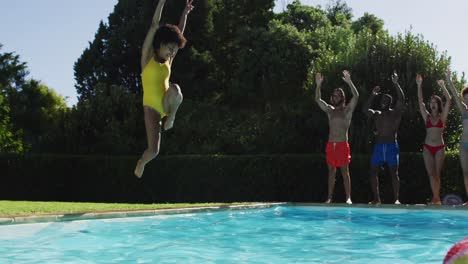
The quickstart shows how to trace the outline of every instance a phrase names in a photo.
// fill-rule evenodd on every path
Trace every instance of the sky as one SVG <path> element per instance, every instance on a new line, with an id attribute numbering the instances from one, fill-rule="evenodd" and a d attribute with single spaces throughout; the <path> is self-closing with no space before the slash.
<path id="1" fill-rule="evenodd" d="M 0 52 L 13 52 L 20 56 L 20 61 L 26 62 L 30 73 L 29 77 L 39 80 L 66 98 L 68 107 L 77 103 L 77 94 L 75 88 L 73 65 L 93 39 L 101 20 L 107 23 L 107 18 L 119 0 L 82 0 L 78 1 L 50 0 L 17 0 L 11 1 L 3 0 L 2 5 L 2 14 L 0 18 L 0 42 L 3 46 Z M 427 40 L 434 44 L 440 52 L 447 51 L 452 58 L 452 71 L 468 73 L 468 21 L 465 14 L 468 9 L 468 0 L 345 0 L 353 10 L 354 20 L 360 17 L 366 12 L 373 14 L 384 21 L 384 27 L 393 35 L 410 30 L 414 33 L 420 33 Z M 330 0 L 302 0 L 301 3 L 305 5 L 326 7 Z M 280 11 L 293 0 L 276 0 L 275 11 Z M 194 0 L 195 9 L 197 0 Z"/>
<path id="2" fill-rule="evenodd" d="M 0 19 L 0 42 L 3 46 L 0 52 L 14 52 L 20 56 L 20 61 L 26 62 L 30 73 L 29 77 L 39 80 L 66 98 L 68 107 L 77 103 L 77 94 L 74 85 L 75 83 L 73 65 L 93 40 L 101 20 L 107 23 L 107 18 L 119 0 L 81 0 L 77 1 L 63 0 L 0 0 L 2 3 Z"/>

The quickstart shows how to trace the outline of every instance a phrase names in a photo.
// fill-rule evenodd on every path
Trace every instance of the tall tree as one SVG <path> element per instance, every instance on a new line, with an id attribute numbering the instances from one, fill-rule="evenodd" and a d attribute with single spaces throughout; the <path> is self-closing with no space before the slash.
<path id="1" fill-rule="evenodd" d="M 234 80 L 231 74 L 240 66 L 237 57 L 244 47 L 238 45 L 237 40 L 241 30 L 244 31 L 251 29 L 266 29 L 269 22 L 273 17 L 274 0 L 240 0 L 236 1 L 222 0 L 216 0 L 213 14 L 214 34 L 213 40 L 216 48 L 213 50 L 214 62 L 217 66 L 216 79 L 224 94 L 228 94 Z"/>
<path id="2" fill-rule="evenodd" d="M 6 104 L 4 98 L 2 94 L 0 94 L 0 153 L 19 153 L 23 152 L 24 148 L 23 143 L 21 139 L 22 133 L 21 131 L 14 130 L 14 129 L 10 121 L 9 108 Z"/>
<path id="3" fill-rule="evenodd" d="M 345 1 L 341 0 L 332 0 L 328 6 L 327 7 L 327 16 L 333 25 L 342 25 L 342 24 L 350 22 L 353 16 L 351 7 L 348 6 Z"/>
<path id="4" fill-rule="evenodd" d="M 298 31 L 292 25 L 284 25 L 279 21 L 273 20 L 267 29 L 263 28 L 259 28 L 247 29 L 239 33 L 238 41 L 236 44 L 243 47 L 237 55 L 239 65 L 232 74 L 233 79 L 232 88 L 229 94 L 229 100 L 237 105 L 258 107 L 262 107 L 267 104 L 285 102 L 289 102 L 304 95 L 305 89 L 307 85 L 307 79 L 313 57 L 312 51 L 310 47 L 306 42 L 306 34 Z"/>
<path id="5" fill-rule="evenodd" d="M 11 121 L 10 104 L 8 98 L 9 92 L 17 89 L 21 89 L 28 71 L 25 62 L 20 62 L 19 55 L 17 55 L 12 52 L 1 52 L 0 55 L 0 153 L 10 152 L 17 153 L 24 151 L 24 146 L 22 140 L 22 131 L 15 128 Z M 4 45 L 0 44 L 0 51 L 3 46 Z"/>
<path id="6" fill-rule="evenodd" d="M 113 11 L 109 16 L 107 25 L 101 22 L 94 39 L 76 62 L 74 67 L 75 71 L 76 87 L 80 100 L 88 100 L 94 93 L 95 88 L 99 83 L 110 87 L 114 87 L 134 93 L 142 93 L 140 75 L 142 69 L 140 65 L 141 47 L 158 1 L 148 0 L 135 1 L 131 0 L 119 0 Z M 190 88 L 189 93 L 194 90 L 200 91 L 207 83 L 212 58 L 208 50 L 212 47 L 209 39 L 213 29 L 212 18 L 213 0 L 199 0 L 196 6 L 196 12 L 192 12 L 188 19 L 187 27 L 185 31 L 189 41 L 185 49 L 180 51 L 179 57 L 175 62 L 174 74 L 172 76 L 172 82 L 182 82 L 182 88 L 186 83 Z M 178 24 L 181 12 L 185 5 L 185 0 L 168 1 L 163 13 L 162 23 Z"/>
<path id="7" fill-rule="evenodd" d="M 21 89 L 11 89 L 7 94 L 10 107 L 10 112 L 11 120 L 15 128 L 23 131 L 23 143 L 31 147 L 31 151 L 36 152 L 40 152 L 47 148 L 44 144 L 53 143 L 50 132 L 56 129 L 59 124 L 61 113 L 67 109 L 65 101 L 63 97 L 50 88 L 36 80 L 26 80 Z"/>
<path id="8" fill-rule="evenodd" d="M 356 32 L 362 31 L 365 27 L 366 28 L 370 29 L 373 34 L 375 34 L 381 30 L 383 29 L 384 24 L 383 20 L 382 20 L 378 18 L 374 15 L 367 12 L 365 12 L 364 15 L 357 20 L 353 22 L 351 28 Z"/>
<path id="9" fill-rule="evenodd" d="M 299 0 L 294 0 L 292 3 L 287 5 L 287 9 L 283 12 L 277 15 L 278 19 L 279 19 L 284 23 L 290 24 L 297 28 L 300 31 L 306 30 L 312 32 L 319 28 L 327 27 L 327 26 L 331 25 L 329 20 L 325 11 L 315 7 L 302 5 Z"/>

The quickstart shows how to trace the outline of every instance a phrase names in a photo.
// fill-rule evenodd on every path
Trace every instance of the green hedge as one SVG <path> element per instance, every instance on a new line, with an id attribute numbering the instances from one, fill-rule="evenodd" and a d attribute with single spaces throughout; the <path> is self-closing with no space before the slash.
<path id="1" fill-rule="evenodd" d="M 141 203 L 166 202 L 213 202 L 258 201 L 319 202 L 325 201 L 327 194 L 327 170 L 324 156 L 319 154 L 308 155 L 277 155 L 225 156 L 213 155 L 161 156 L 147 165 L 143 179 L 139 180 L 132 175 L 137 156 L 130 156 L 10 155 L 0 155 L 0 169 L 2 177 L 0 188 L 0 200 L 28 200 L 94 202 L 137 202 Z M 420 153 L 402 153 L 400 159 L 401 201 L 405 203 L 425 203 L 431 196 L 429 181 Z M 353 155 L 350 167 L 352 182 L 352 192 L 353 202 L 366 203 L 372 199 L 368 179 L 369 155 Z M 457 153 L 448 153 L 441 180 L 442 186 L 441 194 L 456 193 L 465 198 L 462 175 Z M 391 181 L 387 173 L 380 173 L 382 200 L 388 203 L 393 202 Z M 338 172 L 335 190 L 335 198 L 337 202 L 344 201 L 344 191 L 341 177 Z"/>

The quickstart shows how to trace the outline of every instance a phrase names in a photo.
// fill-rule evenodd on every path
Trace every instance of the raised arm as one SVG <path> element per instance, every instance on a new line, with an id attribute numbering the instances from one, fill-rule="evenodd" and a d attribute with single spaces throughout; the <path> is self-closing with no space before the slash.
<path id="1" fill-rule="evenodd" d="M 450 69 L 447 69 L 446 74 L 446 80 L 448 87 L 449 92 L 451 92 L 453 97 L 455 98 L 455 102 L 460 111 L 461 112 L 468 111 L 468 109 L 467 105 L 464 104 L 463 99 L 455 87 L 452 81 Z"/>
<path id="2" fill-rule="evenodd" d="M 319 107 L 324 111 L 328 113 L 332 108 L 332 107 L 323 100 L 321 98 L 321 87 L 323 80 L 323 75 L 322 77 L 321 73 L 317 73 L 315 78 L 316 82 L 315 100 Z"/>
<path id="3" fill-rule="evenodd" d="M 156 32 L 159 27 L 159 24 L 163 8 L 166 1 L 167 0 L 158 0 L 158 3 L 154 14 L 153 17 L 150 28 L 147 33 L 142 47 L 141 65 L 142 69 L 143 70 L 146 65 L 152 57 L 154 54 L 152 45 L 154 37 Z"/>
<path id="4" fill-rule="evenodd" d="M 403 108 L 405 100 L 405 96 L 401 87 L 398 82 L 399 79 L 397 74 L 396 71 L 395 71 L 392 76 L 392 81 L 395 87 L 398 99 L 395 106 L 395 110 L 399 111 L 403 110 Z"/>
<path id="5" fill-rule="evenodd" d="M 382 111 L 375 110 L 370 108 L 371 105 L 375 98 L 380 92 L 380 88 L 379 86 L 375 86 L 365 105 L 364 104 L 363 112 L 369 117 L 373 116 L 375 114 L 380 114 L 381 112 Z"/>
<path id="6" fill-rule="evenodd" d="M 441 117 L 443 122 L 446 123 L 448 115 L 450 110 L 451 104 L 451 97 L 445 85 L 445 82 L 442 80 L 438 80 L 437 82 L 439 86 L 442 90 L 446 99 L 446 100 L 443 111 L 442 110 L 442 115 Z"/>
<path id="7" fill-rule="evenodd" d="M 354 85 L 351 79 L 351 77 L 348 71 L 346 70 L 344 70 L 342 79 L 347 83 L 351 90 L 353 96 L 350 101 L 346 108 L 347 108 L 347 111 L 352 112 L 353 112 L 358 103 L 359 95 L 357 88 Z"/>
<path id="8" fill-rule="evenodd" d="M 422 86 L 422 82 L 423 80 L 421 75 L 419 74 L 417 74 L 416 79 L 417 89 L 418 101 L 420 112 L 425 123 L 427 118 L 427 117 L 429 114 L 427 110 L 423 101 Z"/>
<path id="9" fill-rule="evenodd" d="M 178 26 L 179 30 L 183 33 L 185 29 L 187 18 L 188 14 L 192 11 L 194 7 L 192 4 L 193 0 L 186 0 L 186 5 L 182 13 Z M 171 55 L 170 61 L 171 66 L 174 58 L 177 55 L 178 49 L 172 57 Z"/>
<path id="10" fill-rule="evenodd" d="M 187 0 L 186 3 L 186 5 L 184 9 L 179 22 L 178 27 L 182 33 L 184 32 L 186 24 L 187 19 L 187 15 L 192 11 L 194 7 L 192 4 L 193 0 Z"/>

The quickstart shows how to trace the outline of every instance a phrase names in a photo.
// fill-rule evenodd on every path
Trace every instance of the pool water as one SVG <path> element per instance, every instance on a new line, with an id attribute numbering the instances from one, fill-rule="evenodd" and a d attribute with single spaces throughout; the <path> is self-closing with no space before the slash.
<path id="1" fill-rule="evenodd" d="M 451 246 L 468 235 L 468 210 L 449 210 L 445 211 L 427 210 L 356 208 L 352 207 L 277 206 L 275 207 L 238 210 L 223 210 L 207 212 L 124 218 L 29 224 L 7 225 L 0 226 L 0 263 L 268 263 L 441 263 Z"/>

